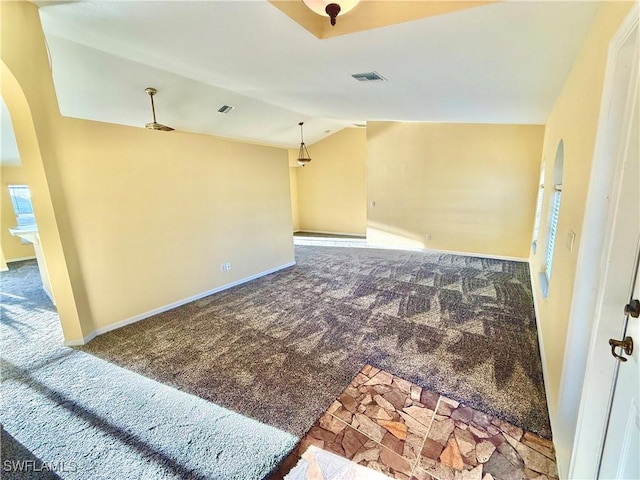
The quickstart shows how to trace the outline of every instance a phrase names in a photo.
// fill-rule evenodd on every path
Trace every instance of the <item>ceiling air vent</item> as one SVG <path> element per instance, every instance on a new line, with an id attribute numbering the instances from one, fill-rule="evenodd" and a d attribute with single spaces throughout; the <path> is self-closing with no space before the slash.
<path id="1" fill-rule="evenodd" d="M 224 105 L 218 109 L 218 112 L 223 114 L 227 114 L 233 110 L 235 108 L 232 106 Z"/>
<path id="2" fill-rule="evenodd" d="M 368 73 L 364 73 L 352 74 L 352 77 L 359 81 L 364 82 L 373 82 L 386 81 L 386 79 L 376 72 L 366 72 Z"/>

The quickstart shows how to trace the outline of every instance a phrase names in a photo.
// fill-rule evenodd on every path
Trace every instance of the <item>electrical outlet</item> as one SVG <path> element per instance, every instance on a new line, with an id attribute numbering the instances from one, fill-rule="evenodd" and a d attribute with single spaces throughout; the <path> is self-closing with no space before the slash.
<path id="1" fill-rule="evenodd" d="M 425 239 L 427 240 L 431 240 L 431 235 L 432 234 L 428 233 L 425 235 Z"/>
<path id="2" fill-rule="evenodd" d="M 221 272 L 225 272 L 226 270 L 226 264 L 222 263 L 220 268 Z"/>
<path id="3" fill-rule="evenodd" d="M 227 271 L 231 270 L 232 267 L 230 262 L 227 262 L 225 265 Z"/>

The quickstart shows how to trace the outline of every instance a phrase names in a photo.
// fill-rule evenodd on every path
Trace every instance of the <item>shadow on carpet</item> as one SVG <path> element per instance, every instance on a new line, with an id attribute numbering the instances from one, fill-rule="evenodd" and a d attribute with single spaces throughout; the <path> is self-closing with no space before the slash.
<path id="1" fill-rule="evenodd" d="M 45 480 L 61 480 L 61 477 L 56 474 L 54 468 L 67 469 L 75 468 L 75 464 L 59 465 L 43 461 L 34 455 L 23 445 L 8 433 L 0 425 L 0 446 L 1 452 L 0 456 L 3 460 L 2 465 L 2 480 L 26 480 L 30 479 Z"/>
<path id="2" fill-rule="evenodd" d="M 528 267 L 527 263 L 423 252 L 298 246 L 296 252 L 297 265 L 98 337 L 81 349 L 104 359 L 301 437 L 339 394 L 364 364 L 369 364 L 546 437 L 550 434 Z"/>
<path id="3" fill-rule="evenodd" d="M 0 272 L 0 421 L 2 425 L 0 478 L 48 479 L 61 477 L 67 480 L 105 480 L 143 478 L 148 480 L 191 479 L 257 480 L 265 477 L 295 445 L 298 439 L 294 436 L 207 401 L 80 351 L 64 347 L 58 315 L 43 290 L 36 261 L 11 262 L 9 271 Z M 49 465 L 54 472 L 45 471 Z"/>

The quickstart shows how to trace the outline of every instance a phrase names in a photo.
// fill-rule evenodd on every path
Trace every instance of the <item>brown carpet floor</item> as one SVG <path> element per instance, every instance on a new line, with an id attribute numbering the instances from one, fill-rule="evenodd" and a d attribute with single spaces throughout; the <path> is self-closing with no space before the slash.
<path id="1" fill-rule="evenodd" d="M 305 433 L 364 365 L 369 364 L 549 438 L 550 432 L 527 263 L 440 254 L 385 250 L 298 246 L 295 253 L 298 265 L 100 336 L 84 347 L 84 351 L 299 436 Z"/>

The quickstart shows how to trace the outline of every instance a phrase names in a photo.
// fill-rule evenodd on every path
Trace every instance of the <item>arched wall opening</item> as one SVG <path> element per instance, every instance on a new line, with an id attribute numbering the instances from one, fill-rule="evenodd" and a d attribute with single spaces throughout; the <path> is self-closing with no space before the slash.
<path id="1" fill-rule="evenodd" d="M 1 95 L 10 114 L 23 167 L 32 190 L 32 199 L 34 211 L 38 220 L 38 226 L 43 257 L 50 282 L 50 288 L 56 304 L 64 337 L 68 343 L 79 342 L 83 339 L 83 331 L 68 268 L 66 262 L 44 165 L 42 153 L 31 108 L 23 90 L 17 79 L 3 59 L 0 64 Z"/>
<path id="2" fill-rule="evenodd" d="M 558 144 L 554 161 L 552 175 L 552 183 L 547 187 L 548 195 L 548 206 L 546 240 L 545 245 L 544 270 L 541 275 L 541 283 L 543 296 L 547 296 L 552 273 L 552 269 L 558 232 L 559 219 L 562 195 L 564 163 L 564 140 L 561 139 Z"/>

